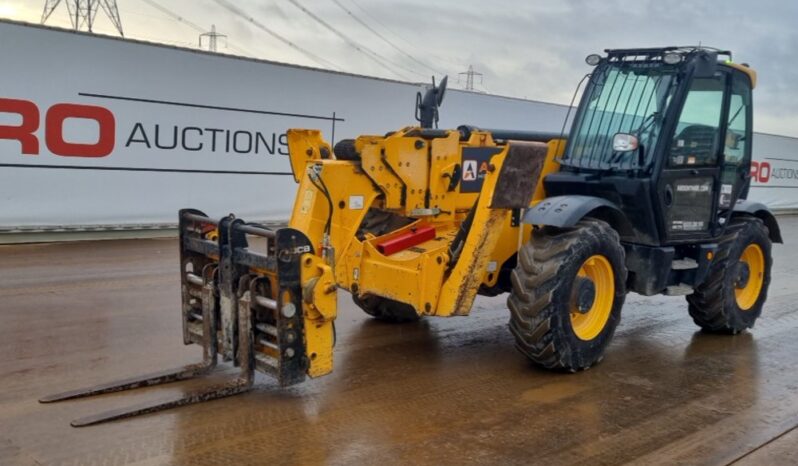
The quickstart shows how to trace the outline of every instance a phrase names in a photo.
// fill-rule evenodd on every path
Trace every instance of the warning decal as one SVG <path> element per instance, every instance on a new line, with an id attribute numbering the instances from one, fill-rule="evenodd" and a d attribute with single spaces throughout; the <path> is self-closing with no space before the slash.
<path id="1" fill-rule="evenodd" d="M 475 193 L 480 191 L 492 157 L 503 149 L 496 147 L 467 147 L 462 150 L 462 171 L 460 187 L 460 192 L 469 193 Z"/>
<path id="2" fill-rule="evenodd" d="M 464 181 L 473 181 L 477 180 L 477 171 L 478 169 L 476 160 L 465 160 L 464 165 L 462 179 Z"/>

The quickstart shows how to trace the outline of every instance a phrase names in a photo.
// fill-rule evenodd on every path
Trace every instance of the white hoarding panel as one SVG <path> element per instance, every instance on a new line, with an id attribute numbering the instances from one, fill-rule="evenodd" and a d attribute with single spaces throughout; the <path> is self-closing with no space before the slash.
<path id="1" fill-rule="evenodd" d="M 758 133 L 754 135 L 753 144 L 754 159 L 751 170 L 752 181 L 749 199 L 760 201 L 775 210 L 798 209 L 798 139 L 787 137 Z"/>
<path id="2" fill-rule="evenodd" d="M 219 217 L 232 211 L 248 218 L 286 219 L 296 190 L 288 162 L 285 131 L 293 127 L 322 129 L 328 141 L 361 133 L 381 133 L 413 123 L 415 95 L 420 86 L 201 53 L 0 22 L 0 126 L 13 133 L 0 137 L 0 227 L 175 223 L 177 209 L 191 205 Z"/>
<path id="3" fill-rule="evenodd" d="M 192 206 L 217 217 L 233 212 L 247 219 L 282 220 L 290 214 L 296 187 L 290 174 L 285 133 L 288 128 L 320 128 L 329 142 L 368 133 L 379 135 L 414 123 L 415 95 L 423 86 L 219 55 L 0 21 L 0 229 L 127 225 L 174 224 L 178 209 Z M 440 127 L 452 128 L 465 123 L 481 127 L 560 132 L 567 110 L 566 106 L 452 90 L 448 91 L 441 112 Z M 798 208 L 798 182 L 794 178 L 798 164 L 798 139 L 757 134 L 754 141 L 755 165 L 752 196 L 775 208 Z"/>
<path id="4" fill-rule="evenodd" d="M 443 128 L 454 128 L 463 124 L 467 124 L 486 128 L 499 129 L 533 130 L 543 132 L 560 132 L 568 110 L 567 106 L 547 103 L 453 90 L 446 93 L 441 110 L 439 126 Z"/>

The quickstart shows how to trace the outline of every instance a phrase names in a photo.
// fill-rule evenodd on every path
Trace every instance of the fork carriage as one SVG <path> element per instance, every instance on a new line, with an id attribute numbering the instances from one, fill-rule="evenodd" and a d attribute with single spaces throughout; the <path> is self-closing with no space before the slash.
<path id="1" fill-rule="evenodd" d="M 303 313 L 300 271 L 302 254 L 313 253 L 313 247 L 305 234 L 290 228 L 273 230 L 257 224 L 249 224 L 230 215 L 217 221 L 196 210 L 186 209 L 180 211 L 179 220 L 183 339 L 185 344 L 197 344 L 203 347 L 203 360 L 199 363 L 45 397 L 39 400 L 46 403 L 174 382 L 206 374 L 216 367 L 219 356 L 240 368 L 240 373 L 227 382 L 170 399 L 110 411 L 72 421 L 73 426 L 84 426 L 238 394 L 248 390 L 253 386 L 255 370 L 273 376 L 282 387 L 304 381 L 310 365 L 303 339 L 305 320 Z M 257 252 L 251 243 L 259 243 Z"/>

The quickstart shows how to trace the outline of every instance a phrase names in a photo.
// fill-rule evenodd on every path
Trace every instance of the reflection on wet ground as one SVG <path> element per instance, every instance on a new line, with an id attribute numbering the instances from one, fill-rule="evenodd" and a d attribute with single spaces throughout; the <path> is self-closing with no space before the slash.
<path id="1" fill-rule="evenodd" d="M 798 458 L 798 371 L 794 370 L 798 356 L 798 252 L 788 246 L 775 246 L 774 280 L 764 314 L 753 331 L 733 337 L 702 335 L 688 317 L 683 297 L 629 297 L 619 329 L 603 364 L 573 376 L 534 369 L 513 347 L 503 297 L 479 299 L 471 317 L 423 320 L 419 323 L 395 326 L 369 320 L 342 292 L 335 373 L 282 391 L 265 378 L 259 378 L 256 390 L 245 395 L 95 427 L 73 429 L 67 424 L 73 418 L 201 386 L 226 375 L 224 370 L 208 379 L 54 405 L 39 405 L 35 399 L 45 394 L 199 360 L 199 348 L 181 345 L 176 245 L 172 239 L 0 247 L 0 352 L 0 464 L 453 464 L 615 464 L 629 462 L 644 464 L 795 464 Z M 785 238 L 798 231 L 798 217 L 781 219 Z"/>

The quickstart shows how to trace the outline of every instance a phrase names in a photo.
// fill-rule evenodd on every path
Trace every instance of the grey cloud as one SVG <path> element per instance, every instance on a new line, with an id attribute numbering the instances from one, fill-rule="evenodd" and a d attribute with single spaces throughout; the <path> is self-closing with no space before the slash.
<path id="1" fill-rule="evenodd" d="M 511 0 L 488 2 L 477 0 L 339 0 L 355 14 L 418 59 L 452 75 L 452 80 L 470 64 L 485 75 L 484 89 L 498 94 L 567 103 L 578 81 L 588 71 L 582 57 L 605 48 L 697 44 L 733 49 L 736 61 L 748 62 L 759 72 L 759 85 L 756 91 L 756 122 L 757 130 L 798 135 L 798 96 L 793 87 L 798 78 L 798 63 L 795 59 L 798 37 L 793 24 L 798 17 L 798 2 L 771 0 L 752 2 L 745 0 L 570 0 L 548 1 Z M 237 0 L 235 4 L 295 43 L 338 64 L 350 72 L 397 78 L 326 30 L 287 1 Z M 220 31 L 229 35 L 230 43 L 254 52 L 260 57 L 311 65 L 307 58 L 208 0 L 163 0 L 163 4 L 198 24 L 216 24 Z M 400 72 L 414 80 L 426 80 L 431 72 L 373 35 L 330 0 L 298 0 L 348 36 L 401 67 L 414 69 L 416 73 Z M 125 25 L 130 35 L 163 36 L 174 41 L 196 42 L 193 32 L 184 28 L 163 28 L 163 22 L 148 22 L 130 14 Z M 138 8 L 136 1 L 121 3 L 123 18 L 126 8 Z M 25 0 L 10 0 L 22 6 Z"/>

